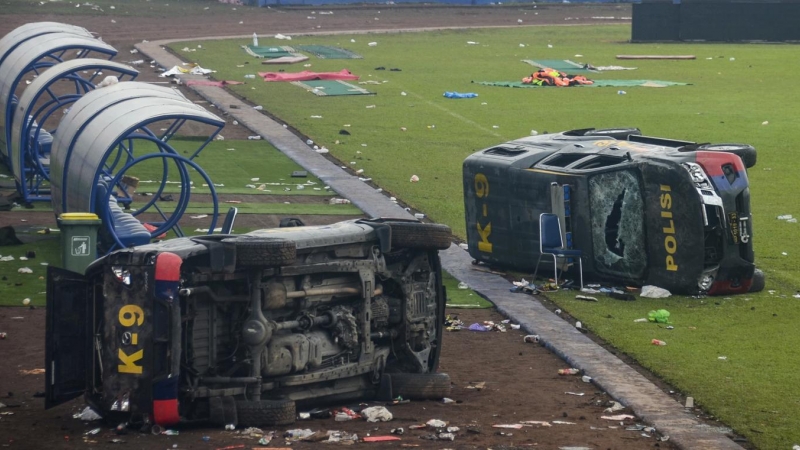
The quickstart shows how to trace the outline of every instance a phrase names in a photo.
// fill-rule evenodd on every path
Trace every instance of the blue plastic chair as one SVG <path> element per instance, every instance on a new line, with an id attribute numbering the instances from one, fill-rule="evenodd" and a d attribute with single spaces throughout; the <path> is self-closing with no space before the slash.
<path id="1" fill-rule="evenodd" d="M 543 255 L 548 254 L 553 256 L 555 284 L 558 285 L 558 267 L 557 259 L 559 256 L 564 257 L 572 257 L 578 260 L 579 265 L 580 283 L 581 290 L 583 287 L 582 264 L 582 251 L 574 249 L 566 249 L 563 242 L 560 221 L 557 215 L 552 213 L 542 213 L 539 218 L 540 238 L 540 254 L 533 277 L 534 281 Z"/>

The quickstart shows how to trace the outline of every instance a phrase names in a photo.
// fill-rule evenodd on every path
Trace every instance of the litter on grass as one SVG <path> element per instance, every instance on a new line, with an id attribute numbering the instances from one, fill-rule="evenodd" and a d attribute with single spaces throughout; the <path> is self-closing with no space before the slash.
<path id="1" fill-rule="evenodd" d="M 655 286 L 647 285 L 642 287 L 640 295 L 646 298 L 666 298 L 671 296 L 671 294 L 668 290 Z"/>

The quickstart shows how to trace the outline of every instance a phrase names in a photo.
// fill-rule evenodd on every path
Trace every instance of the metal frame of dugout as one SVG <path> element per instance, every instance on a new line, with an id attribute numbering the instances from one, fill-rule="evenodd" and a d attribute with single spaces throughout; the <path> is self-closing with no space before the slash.
<path id="1" fill-rule="evenodd" d="M 207 174 L 193 160 L 221 130 L 225 123 L 222 119 L 189 101 L 178 90 L 129 81 L 91 91 L 75 102 L 60 123 L 52 146 L 50 172 L 51 200 L 56 216 L 68 212 L 93 212 L 103 220 L 104 251 L 145 244 L 166 231 L 172 230 L 179 236 L 184 236 L 178 222 L 188 207 L 193 183 L 190 178 L 190 170 L 196 171 L 208 186 L 212 198 L 213 214 L 208 234 L 213 233 L 219 213 L 218 200 L 214 186 Z M 155 159 L 161 160 L 161 175 L 157 186 L 143 206 L 132 209 L 133 198 L 122 178 L 136 165 Z M 186 122 L 194 122 L 211 126 L 213 131 L 188 157 L 183 156 L 168 143 Z M 177 171 L 180 192 L 171 212 L 160 204 L 167 182 L 172 165 Z M 152 223 L 149 230 L 135 217 L 149 210 L 157 211 L 162 221 Z M 162 134 L 157 134 L 148 127 L 166 121 L 170 123 Z"/>
<path id="2" fill-rule="evenodd" d="M 57 131 L 58 124 L 69 106 L 96 88 L 98 77 L 115 76 L 117 80 L 134 79 L 140 74 L 135 68 L 116 62 L 91 58 L 66 61 L 51 67 L 38 76 L 25 90 L 20 97 L 13 116 L 11 131 L 11 138 L 8 142 L 8 161 L 16 181 L 17 189 L 25 203 L 50 200 L 49 173 L 50 159 L 53 137 Z M 57 93 L 56 84 L 71 86 L 67 93 L 63 87 Z M 45 124 L 57 126 L 52 129 L 46 129 Z"/>
<path id="3" fill-rule="evenodd" d="M 24 76 L 32 72 L 37 76 L 41 75 L 42 70 L 63 62 L 67 59 L 81 59 L 95 53 L 104 55 L 111 59 L 117 54 L 117 49 L 93 37 L 69 32 L 52 32 L 31 37 L 4 54 L 0 69 L 0 135 L 0 158 L 9 166 L 9 146 L 14 113 L 18 100 L 16 95 Z"/>
<path id="4" fill-rule="evenodd" d="M 26 24 L 18 27 L 5 35 L 0 41 L 0 66 L 4 61 L 6 56 L 21 44 L 30 39 L 42 35 L 52 33 L 64 33 L 77 35 L 91 38 L 92 34 L 84 28 L 67 24 L 52 22 L 37 22 Z"/>

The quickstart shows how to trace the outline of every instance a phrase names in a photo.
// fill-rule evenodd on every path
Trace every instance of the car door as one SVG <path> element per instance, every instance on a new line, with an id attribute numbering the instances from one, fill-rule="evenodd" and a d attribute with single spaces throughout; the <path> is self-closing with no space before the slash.
<path id="1" fill-rule="evenodd" d="M 87 278 L 80 274 L 50 266 L 47 272 L 45 374 L 45 408 L 51 408 L 79 396 L 86 390 L 87 384 L 88 367 L 92 357 L 91 328 L 92 288 Z"/>

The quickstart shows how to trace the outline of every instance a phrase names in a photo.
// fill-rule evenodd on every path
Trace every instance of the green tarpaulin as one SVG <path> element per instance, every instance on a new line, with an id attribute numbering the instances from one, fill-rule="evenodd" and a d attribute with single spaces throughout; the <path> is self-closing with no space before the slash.
<path id="1" fill-rule="evenodd" d="M 309 53 L 322 59 L 362 59 L 362 56 L 348 50 L 336 47 L 320 45 L 301 45 L 297 47 L 297 49 Z"/>
<path id="2" fill-rule="evenodd" d="M 550 68 L 562 72 L 568 73 L 568 74 L 597 72 L 596 70 L 588 69 L 584 65 L 568 60 L 521 60 L 538 68 Z"/>
<path id="3" fill-rule="evenodd" d="M 295 55 L 295 51 L 292 47 L 284 46 L 265 47 L 259 46 L 248 45 L 243 47 L 249 55 L 259 58 L 269 58 L 269 59 Z"/>
<path id="4" fill-rule="evenodd" d="M 296 81 L 291 83 L 295 85 L 299 86 L 319 96 L 331 96 L 354 95 L 374 95 L 374 93 L 362 88 L 341 80 L 311 80 L 307 81 Z"/>

